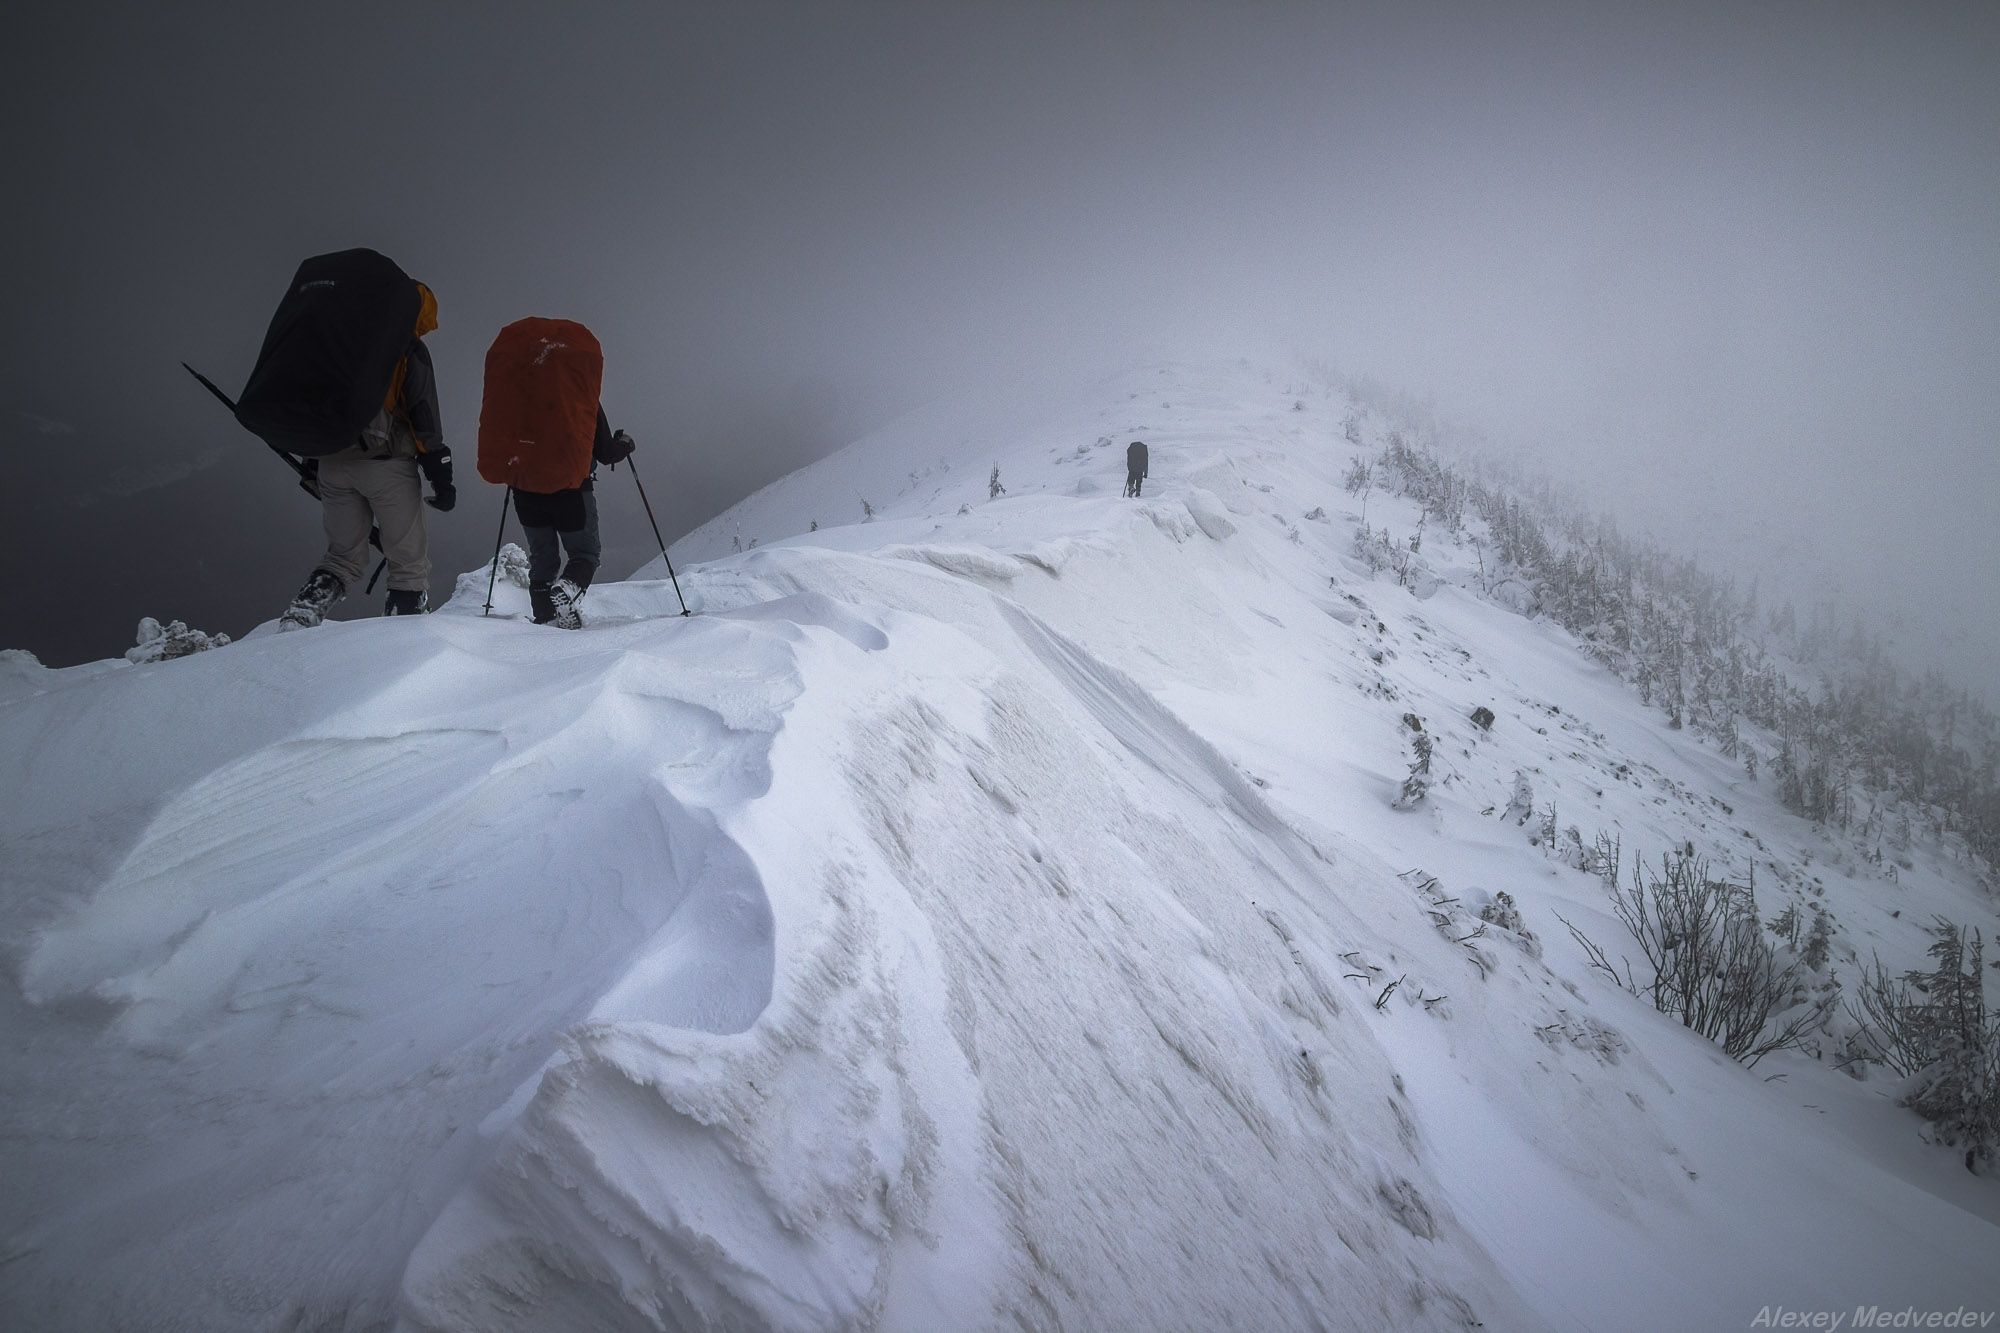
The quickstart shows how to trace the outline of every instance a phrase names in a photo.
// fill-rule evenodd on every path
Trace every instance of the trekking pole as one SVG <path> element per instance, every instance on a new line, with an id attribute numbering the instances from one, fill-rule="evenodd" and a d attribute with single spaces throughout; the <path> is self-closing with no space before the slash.
<path id="1" fill-rule="evenodd" d="M 511 486 L 503 494 L 503 506 L 496 538 L 495 551 L 489 576 L 489 587 L 482 615 L 489 615 L 493 607 L 492 599 L 497 576 L 498 565 L 508 506 L 511 500 Z"/>
<path id="2" fill-rule="evenodd" d="M 625 460 L 628 467 L 632 467 L 632 474 L 656 537 L 663 558 L 682 608 L 681 614 L 684 618 L 691 614 L 682 594 L 662 537 L 645 491 L 629 456 Z"/>
<path id="3" fill-rule="evenodd" d="M 296 474 L 301 489 L 317 501 L 321 498 L 315 472 L 302 460 L 266 441 L 267 446 Z M 234 415 L 238 405 L 212 381 L 183 360 L 183 367 Z M 366 587 L 366 591 L 371 594 L 386 565 L 386 555 L 377 565 Z M 379 525 L 371 522 L 369 541 L 376 550 L 382 550 Z"/>
<path id="4" fill-rule="evenodd" d="M 319 493 L 316 485 L 303 462 L 288 452 L 266 442 L 267 446 L 295 473 L 302 488 L 315 499 L 319 499 Z M 215 384 L 186 362 L 181 362 L 184 368 L 234 415 L 238 405 Z"/>

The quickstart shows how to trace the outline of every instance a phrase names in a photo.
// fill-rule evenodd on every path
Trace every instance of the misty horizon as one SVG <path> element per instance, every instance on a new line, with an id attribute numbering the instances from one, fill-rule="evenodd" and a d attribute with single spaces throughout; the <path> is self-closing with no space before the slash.
<path id="1" fill-rule="evenodd" d="M 606 411 L 640 440 L 639 463 L 668 541 L 766 483 L 925 402 L 1178 357 L 1316 358 L 1433 403 L 1439 415 L 1672 547 L 1803 601 L 1827 589 L 1880 625 L 1902 620 L 1909 665 L 1938 661 L 1991 697 L 2000 638 L 2000 375 L 2000 91 L 2000 18 L 1969 8 L 1703 7 L 1652 13 L 1558 6 L 1325 9 L 1267 6 L 782 6 L 561 13 L 529 7 L 362 9 L 336 26 L 309 12 L 216 6 L 185 14 L 36 13 L 4 60 L 23 191 L 8 222 L 13 321 L 0 381 L 14 578 L 0 601 L 0 642 L 60 664 L 122 652 L 140 614 L 237 634 L 278 612 L 319 551 L 318 511 L 178 366 L 186 359 L 232 392 L 241 385 L 283 283 L 304 256 L 359 244 L 379 248 L 438 291 L 442 327 L 430 338 L 462 494 L 456 512 L 432 518 L 433 599 L 489 557 L 499 496 L 471 468 L 481 357 L 499 326 L 526 313 L 579 318 L 606 347 Z M 620 574 L 655 551 L 638 499 L 617 476 L 605 483 L 607 565 Z"/>

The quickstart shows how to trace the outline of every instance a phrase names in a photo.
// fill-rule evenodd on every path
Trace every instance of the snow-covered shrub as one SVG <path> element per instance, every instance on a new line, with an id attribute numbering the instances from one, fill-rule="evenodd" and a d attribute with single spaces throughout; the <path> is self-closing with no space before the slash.
<path id="1" fill-rule="evenodd" d="M 1574 869 L 1588 871 L 1590 867 L 1590 854 L 1583 842 L 1580 828 L 1573 824 L 1563 830 L 1553 842 L 1545 845 L 1545 850 L 1549 850 L 1564 864 Z"/>
<path id="2" fill-rule="evenodd" d="M 1832 919 L 1822 906 L 1813 905 L 1810 927 L 1804 914 L 1796 903 L 1791 903 L 1776 917 L 1766 923 L 1768 929 L 1797 953 L 1805 969 L 1816 974 L 1825 970 L 1831 954 Z"/>
<path id="3" fill-rule="evenodd" d="M 1585 1051 L 1607 1064 L 1618 1064 L 1621 1056 L 1630 1049 L 1629 1044 L 1618 1031 L 1588 1015 L 1573 1015 L 1565 1010 L 1558 1010 L 1556 1022 L 1536 1028 L 1537 1037 L 1554 1048 L 1565 1041 L 1578 1050 Z"/>
<path id="4" fill-rule="evenodd" d="M 1512 792 L 1502 818 L 1518 826 L 1525 825 L 1534 812 L 1534 796 L 1531 782 L 1525 770 L 1517 770 L 1514 777 Z"/>
<path id="5" fill-rule="evenodd" d="M 1936 965 L 1929 971 L 1909 971 L 1892 978 L 1877 959 L 1859 987 L 1860 1012 L 1851 1014 L 1861 1023 L 1863 1056 L 1888 1067 L 1906 1080 L 1900 1101 L 1933 1124 L 1937 1142 L 1963 1149 L 1966 1168 L 1976 1172 L 1992 1166 L 2000 1151 L 2000 1008 L 1987 1008 L 1984 995 L 1983 940 L 1979 933 L 1939 919 L 1928 952 Z"/>
<path id="6" fill-rule="evenodd" d="M 871 522 L 875 515 L 875 511 L 871 502 L 863 496 L 860 501 L 864 516 L 864 522 Z"/>
<path id="7" fill-rule="evenodd" d="M 1512 895 L 1502 890 L 1495 893 L 1491 902 L 1482 907 L 1479 913 L 1480 919 L 1531 941 L 1535 936 L 1527 929 Z"/>
<path id="8" fill-rule="evenodd" d="M 1422 521 L 1409 538 L 1402 540 L 1393 539 L 1386 529 L 1376 529 L 1365 522 L 1356 530 L 1353 550 L 1373 575 L 1386 569 L 1393 572 L 1398 584 L 1423 599 L 1436 592 L 1441 582 L 1422 556 L 1423 526 Z"/>
<path id="9" fill-rule="evenodd" d="M 1598 877 L 1610 888 L 1617 888 L 1622 862 L 1622 835 L 1600 831 L 1590 847 L 1582 850 L 1582 860 L 1578 868 Z"/>
<path id="10" fill-rule="evenodd" d="M 1433 456 L 1409 445 L 1399 431 L 1392 431 L 1386 448 L 1376 464 L 1376 472 L 1386 488 L 1392 485 L 1422 506 L 1426 518 L 1436 515 L 1451 534 L 1462 530 L 1467 505 L 1471 497 L 1470 487 L 1462 476 Z"/>
<path id="11" fill-rule="evenodd" d="M 1375 529 L 1364 522 L 1356 531 L 1353 546 L 1354 553 L 1364 564 L 1373 575 L 1391 567 L 1394 560 L 1394 547 L 1386 531 Z"/>
<path id="12" fill-rule="evenodd" d="M 1753 886 L 1709 878 L 1705 861 L 1684 851 L 1662 856 L 1657 875 L 1637 863 L 1631 887 L 1610 887 L 1614 913 L 1638 945 L 1650 975 L 1635 977 L 1628 960 L 1622 977 L 1598 945 L 1572 926 L 1568 927 L 1595 967 L 1699 1034 L 1718 1043 L 1733 1058 L 1751 1067 L 1772 1051 L 1799 1047 L 1826 1023 L 1828 1003 L 1797 1005 L 1805 980 L 1800 962 L 1781 963 L 1757 914 Z"/>
<path id="13" fill-rule="evenodd" d="M 996 462 L 992 468 L 989 478 L 989 499 L 997 499 L 1007 493 L 1005 486 L 1001 483 L 999 469 Z"/>
<path id="14" fill-rule="evenodd" d="M 1351 412 L 1344 417 L 1342 425 L 1343 438 L 1350 444 L 1358 445 L 1362 443 L 1359 418 Z"/>
<path id="15" fill-rule="evenodd" d="M 226 634 L 210 634 L 190 629 L 183 621 L 173 620 L 163 627 L 159 621 L 151 617 L 145 617 L 138 623 L 135 646 L 125 653 L 126 660 L 135 663 L 152 663 L 170 660 L 228 645 L 232 639 Z"/>
<path id="16" fill-rule="evenodd" d="M 1373 471 L 1372 464 L 1357 456 L 1343 474 L 1343 485 L 1348 494 L 1359 494 L 1367 490 L 1371 485 Z"/>
<path id="17" fill-rule="evenodd" d="M 1323 522 L 1328 521 L 1324 507 L 1318 506 L 1304 514 L 1303 518 L 1307 521 L 1316 521 Z"/>
<path id="18" fill-rule="evenodd" d="M 509 542 L 503 546 L 499 555 L 499 575 L 516 586 L 526 590 L 530 584 L 528 553 L 518 544 Z"/>

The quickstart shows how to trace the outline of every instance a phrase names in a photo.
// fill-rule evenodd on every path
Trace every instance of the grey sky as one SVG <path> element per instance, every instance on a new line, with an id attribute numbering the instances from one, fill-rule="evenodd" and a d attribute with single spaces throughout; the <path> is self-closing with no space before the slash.
<path id="1" fill-rule="evenodd" d="M 434 527 L 439 591 L 488 552 L 499 498 L 470 475 L 479 365 L 494 330 L 525 313 L 581 318 L 607 347 L 606 409 L 633 433 L 668 536 L 903 407 L 1021 366 L 1083 365 L 1186 352 L 1301 350 L 1435 397 L 1440 408 L 1589 472 L 1588 484 L 1634 513 L 1711 515 L 1741 531 L 1704 549 L 1825 542 L 1849 587 L 1961 605 L 1988 657 L 2000 643 L 2000 211 L 2000 8 L 1887 5 L 1369 7 L 1150 3 L 1130 6 L 273 5 L 72 8 L 11 18 L 0 91 L 11 162 L 0 423 L 9 514 L 0 640 L 63 661 L 117 652 L 146 612 L 237 632 L 278 609 L 318 553 L 315 509 L 177 368 L 182 357 L 239 387 L 285 279 L 304 255 L 363 243 L 384 250 L 439 292 L 442 326 L 434 338 L 449 438 L 463 450 L 461 509 Z M 621 479 L 606 491 L 613 566 L 642 557 L 651 538 Z"/>

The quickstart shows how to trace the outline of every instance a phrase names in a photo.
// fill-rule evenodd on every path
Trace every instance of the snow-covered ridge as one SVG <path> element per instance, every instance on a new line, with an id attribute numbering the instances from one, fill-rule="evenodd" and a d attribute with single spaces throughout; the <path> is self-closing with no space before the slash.
<path id="1" fill-rule="evenodd" d="M 265 636 L 160 665 L 41 681 L 0 708 L 0 738 L 19 760 L 0 821 L 8 875 L 0 937 L 9 1187 L 0 1194 L 0 1313 L 19 1326 L 260 1328 L 1061 1327 L 1594 1327 L 1747 1325 L 1761 1307 L 2000 1306 L 1993 1189 L 1926 1146 L 1884 1090 L 1788 1055 L 1751 1074 L 1589 972 L 1553 913 L 1615 939 L 1597 881 L 1543 855 L 1500 810 L 1525 771 L 1541 797 L 1639 847 L 1739 854 L 1746 829 L 1837 906 L 1845 954 L 1917 961 L 1929 912 L 1991 922 L 1992 906 L 1954 865 L 1924 855 L 1891 893 L 1693 737 L 1671 733 L 1564 635 L 1492 604 L 1445 554 L 1422 600 L 1350 559 L 1359 503 L 1342 490 L 1344 399 L 1332 392 L 1233 367 L 1153 370 L 1026 414 L 929 412 L 782 481 L 687 538 L 674 552 L 695 618 L 651 572 L 591 590 L 580 635 L 479 616 L 483 570 L 438 615 Z M 1393 808 L 1409 760 L 1405 712 L 1435 739 L 1433 791 L 1415 810 Z M 1120 499 L 1125 442 L 1151 446 L 1146 498 Z M 1525 934 L 1480 920 L 1498 890 L 1520 901 Z M 1376 494 L 1372 522 L 1411 520 Z"/>

